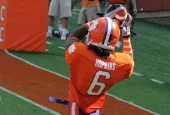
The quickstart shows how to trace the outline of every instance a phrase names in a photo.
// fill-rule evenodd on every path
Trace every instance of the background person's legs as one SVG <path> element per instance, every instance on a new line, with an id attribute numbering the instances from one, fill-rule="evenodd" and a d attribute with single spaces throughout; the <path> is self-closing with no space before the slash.
<path id="1" fill-rule="evenodd" d="M 134 12 L 134 7 L 131 0 L 129 0 L 127 5 L 127 9 L 129 13 L 133 18 L 131 25 L 131 32 L 132 36 L 137 34 L 134 32 L 134 30 L 135 18 L 136 14 Z"/>
<path id="2" fill-rule="evenodd" d="M 61 39 L 64 40 L 65 40 L 67 35 L 69 34 L 68 27 L 68 18 L 72 16 L 71 11 L 71 1 L 69 0 L 70 1 L 66 0 L 60 0 L 60 25 L 61 23 L 59 30 L 61 35 Z"/>
<path id="3" fill-rule="evenodd" d="M 66 40 L 66 38 L 69 34 L 68 27 L 68 17 L 65 17 L 61 18 L 61 20 L 62 24 L 61 22 L 62 28 L 60 28 L 60 29 L 59 32 L 60 30 L 61 40 Z"/>
<path id="4" fill-rule="evenodd" d="M 86 12 L 87 8 L 83 6 L 82 5 L 80 12 L 79 11 L 78 22 L 78 26 L 80 26 L 86 23 L 87 19 L 85 12 Z"/>
<path id="5" fill-rule="evenodd" d="M 52 16 L 48 16 L 48 28 L 47 37 L 52 37 L 53 26 L 54 24 L 54 18 L 56 17 Z"/>
<path id="6" fill-rule="evenodd" d="M 59 14 L 58 13 L 59 7 L 58 0 L 51 0 L 49 8 L 48 17 L 48 28 L 47 37 L 52 37 L 52 33 L 53 29 L 55 16 Z"/>
<path id="7" fill-rule="evenodd" d="M 95 19 L 99 18 L 99 16 L 95 14 L 99 13 L 99 11 L 98 7 L 90 7 L 88 8 L 87 9 L 85 13 L 87 18 L 87 22 L 89 22 Z"/>

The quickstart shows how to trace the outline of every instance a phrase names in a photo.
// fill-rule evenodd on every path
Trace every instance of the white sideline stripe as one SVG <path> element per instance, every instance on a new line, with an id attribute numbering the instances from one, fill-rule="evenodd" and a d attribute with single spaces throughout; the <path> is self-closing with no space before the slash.
<path id="1" fill-rule="evenodd" d="M 151 79 L 151 81 L 161 84 L 162 84 L 166 83 L 155 79 Z"/>
<path id="2" fill-rule="evenodd" d="M 74 7 L 73 12 L 77 11 L 78 12 L 81 10 L 79 9 L 75 8 Z"/>
<path id="3" fill-rule="evenodd" d="M 23 59 L 11 53 L 9 53 L 6 49 L 5 52 L 6 53 L 11 56 L 24 62 L 38 68 L 45 71 L 52 73 L 61 77 L 69 80 L 69 78 L 63 75 L 52 71 L 38 66 Z M 129 104 L 139 108 L 148 112 L 152 113 L 156 115 L 161 115 L 159 114 L 154 112 L 139 106 L 135 104 L 124 100 L 120 98 L 115 96 L 108 93 L 106 94 L 112 97 L 116 98 L 116 99 Z"/>
<path id="4" fill-rule="evenodd" d="M 49 109 L 43 106 L 32 101 L 28 99 L 13 92 L 7 89 L 0 86 L 0 90 L 1 90 L 15 96 L 19 98 L 32 104 L 46 111 L 55 115 L 62 115 L 60 114 L 59 113 Z M 2 101 L 2 96 L 1 99 Z"/>
<path id="5" fill-rule="evenodd" d="M 57 48 L 65 50 L 65 48 L 61 46 L 60 46 Z"/>
<path id="6" fill-rule="evenodd" d="M 132 74 L 136 75 L 137 76 L 143 76 L 143 74 L 138 74 L 140 73 L 133 72 Z"/>
<path id="7" fill-rule="evenodd" d="M 140 76 L 144 76 L 143 75 L 135 72 L 131 73 L 133 74 L 140 77 Z M 65 50 L 65 48 L 61 46 L 60 46 L 57 48 Z"/>
<path id="8" fill-rule="evenodd" d="M 72 13 L 72 14 L 79 15 L 79 13 L 73 12 Z"/>
<path id="9" fill-rule="evenodd" d="M 50 45 L 54 43 L 52 43 L 47 41 L 45 42 Z"/>

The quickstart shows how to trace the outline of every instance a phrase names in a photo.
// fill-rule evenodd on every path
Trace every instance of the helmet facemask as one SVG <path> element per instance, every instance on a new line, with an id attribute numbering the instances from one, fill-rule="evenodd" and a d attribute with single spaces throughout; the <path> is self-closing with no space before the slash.
<path id="1" fill-rule="evenodd" d="M 108 17 L 112 19 L 112 20 L 116 20 L 117 22 L 117 24 L 118 22 L 121 28 L 125 25 L 125 22 L 127 18 L 127 12 L 126 8 L 121 5 L 110 5 L 106 11 L 105 13 L 105 17 Z"/>

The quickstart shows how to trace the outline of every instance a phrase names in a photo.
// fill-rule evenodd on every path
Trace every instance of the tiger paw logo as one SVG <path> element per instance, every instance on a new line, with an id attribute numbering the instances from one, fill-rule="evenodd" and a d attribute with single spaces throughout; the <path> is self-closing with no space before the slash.
<path id="1" fill-rule="evenodd" d="M 98 20 L 94 20 L 92 23 L 92 24 L 89 29 L 89 31 L 91 31 L 95 29 L 99 23 L 99 21 Z"/>
<path id="2" fill-rule="evenodd" d="M 76 49 L 74 44 L 70 46 L 68 50 L 68 51 L 70 54 L 74 52 L 75 50 Z"/>

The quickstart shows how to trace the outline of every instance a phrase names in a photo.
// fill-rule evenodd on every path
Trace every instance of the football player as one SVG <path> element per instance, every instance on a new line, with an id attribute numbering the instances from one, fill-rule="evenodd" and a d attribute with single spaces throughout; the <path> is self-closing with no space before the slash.
<path id="1" fill-rule="evenodd" d="M 124 21 L 117 22 L 116 18 L 120 18 L 120 15 L 123 9 L 120 8 L 115 14 L 112 19 L 107 17 L 102 17 L 93 21 L 88 23 L 72 32 L 66 41 L 66 50 L 65 57 L 66 61 L 70 68 L 70 86 L 69 91 L 70 111 L 70 115 L 99 115 L 99 110 L 103 107 L 107 90 L 111 88 L 115 84 L 131 76 L 134 67 L 133 56 L 133 52 L 130 40 L 130 31 L 125 26 L 122 33 L 124 38 L 124 44 L 123 53 L 119 53 L 114 51 L 116 43 L 119 41 L 120 35 L 120 28 Z M 84 44 L 80 41 L 87 33 L 87 37 L 86 44 Z M 126 21 L 126 26 L 128 23 Z"/>
<path id="2" fill-rule="evenodd" d="M 120 8 L 118 10 L 116 8 L 111 18 L 107 17 L 102 17 L 92 21 L 78 28 L 71 33 L 66 41 L 66 48 L 65 57 L 66 61 L 70 68 L 70 80 L 69 97 L 69 101 L 60 99 L 52 98 L 48 99 L 53 102 L 57 102 L 69 105 L 69 115 L 99 115 L 100 111 L 104 104 L 105 100 L 106 92 L 115 84 L 125 79 L 130 77 L 134 69 L 133 52 L 130 39 L 130 34 L 128 26 L 124 26 L 122 34 L 124 39 L 123 41 L 124 43 L 123 52 L 114 52 L 115 46 L 119 40 L 120 36 L 120 29 L 123 23 L 127 23 L 124 25 L 130 25 L 131 21 L 130 17 L 127 15 L 125 19 L 121 18 L 123 13 L 122 13 L 124 9 Z M 85 35 L 87 35 L 87 39 L 85 44 L 80 42 Z M 120 17 L 121 21 L 116 19 Z M 127 20 L 127 16 L 129 19 Z"/>

